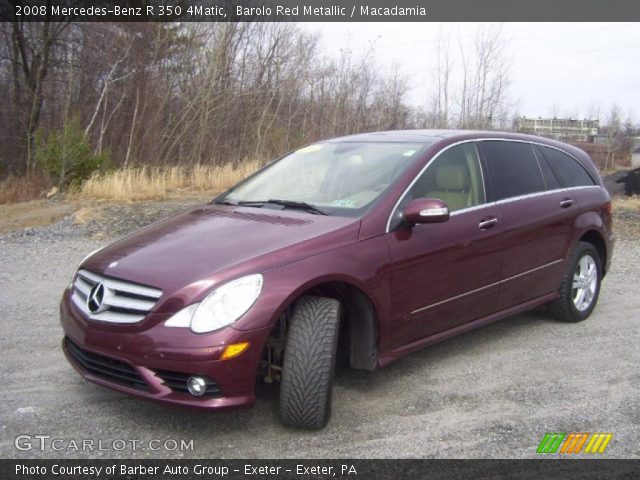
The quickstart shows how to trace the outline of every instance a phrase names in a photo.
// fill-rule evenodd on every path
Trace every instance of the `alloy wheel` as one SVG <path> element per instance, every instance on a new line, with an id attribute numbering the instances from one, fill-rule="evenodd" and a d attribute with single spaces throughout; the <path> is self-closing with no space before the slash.
<path id="1" fill-rule="evenodd" d="M 597 289 L 598 275 L 596 262 L 589 254 L 584 254 L 576 266 L 573 277 L 572 293 L 572 297 L 575 308 L 579 311 L 584 311 L 588 309 L 593 301 Z"/>

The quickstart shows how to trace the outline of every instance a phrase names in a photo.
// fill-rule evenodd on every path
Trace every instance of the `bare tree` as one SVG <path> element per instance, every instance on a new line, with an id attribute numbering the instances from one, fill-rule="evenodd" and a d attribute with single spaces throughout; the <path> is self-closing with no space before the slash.
<path id="1" fill-rule="evenodd" d="M 409 89 L 407 79 L 396 69 L 384 70 L 374 62 L 374 44 L 363 55 L 355 55 L 347 46 L 337 60 L 319 52 L 317 35 L 305 32 L 293 24 L 247 23 L 171 23 L 0 24 L 0 85 L 12 101 L 0 103 L 0 175 L 33 168 L 33 138 L 38 129 L 45 133 L 62 128 L 72 116 L 78 118 L 86 139 L 97 154 L 109 149 L 113 163 L 121 166 L 239 162 L 248 157 L 268 158 L 319 138 L 370 130 L 414 126 L 416 116 L 404 99 Z M 448 111 L 448 86 L 442 84 L 443 98 L 440 109 Z"/>
<path id="2" fill-rule="evenodd" d="M 620 142 L 620 138 L 622 131 L 621 109 L 615 102 L 612 106 L 606 121 L 607 147 L 607 153 L 604 168 L 607 169 L 615 167 L 615 153 L 619 150 Z"/>
<path id="3" fill-rule="evenodd" d="M 23 172 L 30 171 L 35 168 L 33 149 L 36 129 L 38 129 L 45 101 L 45 83 L 50 72 L 55 66 L 57 61 L 55 49 L 69 23 L 27 23 L 19 21 L 8 24 L 3 24 L 4 33 L 4 37 L 10 42 L 9 55 L 9 60 L 12 79 L 12 88 L 3 89 L 3 91 L 12 91 L 14 110 L 18 124 L 16 129 L 23 139 L 24 153 L 22 166 L 17 168 Z"/>
<path id="4" fill-rule="evenodd" d="M 450 125 L 451 93 L 450 89 L 452 80 L 453 60 L 451 54 L 451 40 L 450 31 L 445 35 L 444 31 L 441 27 L 439 31 L 437 43 L 436 65 L 431 76 L 432 83 L 435 87 L 435 92 L 432 92 L 429 108 L 429 112 L 426 118 L 429 127 L 436 128 L 448 128 Z"/>
<path id="5" fill-rule="evenodd" d="M 452 54 L 450 35 L 440 32 L 437 42 L 437 52 L 431 76 L 434 87 L 427 102 L 427 108 L 418 114 L 418 123 L 425 127 L 448 128 L 454 125 L 460 128 L 469 128 L 488 129 L 497 127 L 510 129 L 514 105 L 508 99 L 509 72 L 510 64 L 506 54 L 502 28 L 498 27 L 483 27 L 478 30 L 470 48 L 460 37 L 458 41 L 456 60 Z"/>
<path id="6" fill-rule="evenodd" d="M 505 58 L 502 28 L 500 27 L 482 28 L 477 33 L 474 44 L 472 70 L 465 78 L 464 94 L 461 99 L 461 103 L 466 105 L 466 114 L 460 126 L 464 128 L 479 128 L 486 129 L 491 128 L 496 120 L 504 115 L 504 111 L 507 106 L 506 97 L 506 91 L 508 84 L 508 72 L 509 68 Z"/>

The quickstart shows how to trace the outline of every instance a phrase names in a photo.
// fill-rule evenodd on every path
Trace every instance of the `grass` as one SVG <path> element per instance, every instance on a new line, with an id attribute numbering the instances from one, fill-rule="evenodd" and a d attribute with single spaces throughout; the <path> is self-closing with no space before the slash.
<path id="1" fill-rule="evenodd" d="M 625 197 L 621 196 L 619 197 L 614 197 L 612 201 L 613 205 L 613 216 L 614 214 L 613 230 L 615 235 L 622 240 L 629 241 L 636 244 L 640 239 L 640 196 Z"/>
<path id="2" fill-rule="evenodd" d="M 0 182 L 0 204 L 5 204 L 23 202 L 39 198 L 43 198 L 48 190 L 51 186 L 44 176 L 34 173 L 23 176 L 10 176 Z"/>
<path id="3" fill-rule="evenodd" d="M 614 197 L 612 202 L 614 211 L 626 211 L 640 213 L 640 196 L 635 195 L 630 197 L 624 196 Z"/>
<path id="4" fill-rule="evenodd" d="M 230 164 L 215 167 L 204 165 L 188 166 L 127 168 L 104 173 L 97 173 L 83 183 L 70 194 L 70 199 L 97 200 L 105 200 L 118 202 L 152 200 L 161 200 L 185 196 L 192 192 L 198 194 L 211 193 L 218 193 L 225 190 L 255 171 L 263 164 L 258 161 L 251 161 L 235 166 Z"/>

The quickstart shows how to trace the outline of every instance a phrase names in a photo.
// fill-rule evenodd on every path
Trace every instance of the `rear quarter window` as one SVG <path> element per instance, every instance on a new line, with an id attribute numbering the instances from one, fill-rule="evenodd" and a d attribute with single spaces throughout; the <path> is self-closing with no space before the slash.
<path id="1" fill-rule="evenodd" d="M 544 155 L 548 160 L 550 166 L 556 173 L 562 183 L 565 187 L 590 186 L 596 185 L 596 182 L 583 166 L 575 159 L 567 154 L 553 148 L 545 147 L 540 147 Z"/>

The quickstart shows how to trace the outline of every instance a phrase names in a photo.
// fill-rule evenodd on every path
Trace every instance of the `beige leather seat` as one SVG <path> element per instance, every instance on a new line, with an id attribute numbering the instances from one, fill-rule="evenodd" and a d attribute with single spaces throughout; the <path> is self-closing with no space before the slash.
<path id="1" fill-rule="evenodd" d="M 467 170 L 463 165 L 445 164 L 437 168 L 435 175 L 436 190 L 427 193 L 426 197 L 440 199 L 447 203 L 451 211 L 462 209 L 470 206 L 469 185 L 469 178 Z"/>

